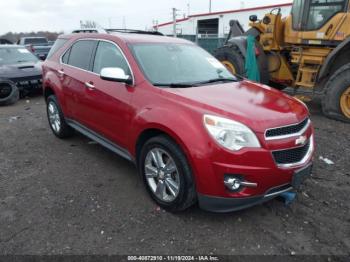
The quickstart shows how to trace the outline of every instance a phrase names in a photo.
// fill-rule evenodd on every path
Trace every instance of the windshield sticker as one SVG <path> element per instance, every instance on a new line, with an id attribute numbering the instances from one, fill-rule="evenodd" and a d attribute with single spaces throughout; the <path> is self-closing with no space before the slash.
<path id="1" fill-rule="evenodd" d="M 222 64 L 222 63 L 217 60 L 213 58 L 209 58 L 211 57 L 207 58 L 206 58 L 209 63 L 216 68 L 221 69 L 226 67 Z"/>
<path id="2" fill-rule="evenodd" d="M 30 52 L 26 49 L 19 49 L 17 50 L 21 53 L 28 53 Z"/>

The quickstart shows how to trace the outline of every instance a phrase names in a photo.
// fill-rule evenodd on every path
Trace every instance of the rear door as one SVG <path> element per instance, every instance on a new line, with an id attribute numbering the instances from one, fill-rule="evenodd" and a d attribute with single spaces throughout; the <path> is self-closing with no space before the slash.
<path id="1" fill-rule="evenodd" d="M 90 87 L 89 81 L 91 80 L 92 57 L 98 42 L 94 40 L 77 40 L 71 47 L 62 57 L 62 67 L 59 71 L 62 77 L 61 79 L 65 98 L 66 106 L 68 113 L 73 119 L 86 126 L 91 128 L 94 123 L 90 123 L 89 112 L 91 105 L 86 102 L 86 92 Z"/>

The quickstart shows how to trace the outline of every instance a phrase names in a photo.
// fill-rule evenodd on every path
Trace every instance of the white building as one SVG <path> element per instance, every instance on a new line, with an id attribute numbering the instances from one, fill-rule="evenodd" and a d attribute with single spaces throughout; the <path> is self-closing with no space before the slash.
<path id="1" fill-rule="evenodd" d="M 273 8 L 281 8 L 282 18 L 290 14 L 292 3 L 285 3 L 276 5 L 262 6 L 258 7 L 224 11 L 191 15 L 185 18 L 177 20 L 176 27 L 176 31 L 178 35 L 197 35 L 200 37 L 211 36 L 221 38 L 225 37 L 229 32 L 230 28 L 229 24 L 230 20 L 238 20 L 245 30 L 249 29 L 249 15 L 257 15 L 258 19 L 262 19 L 266 13 L 270 12 Z M 158 31 L 166 35 L 173 35 L 173 22 L 166 22 L 158 25 L 155 29 L 158 28 Z"/>

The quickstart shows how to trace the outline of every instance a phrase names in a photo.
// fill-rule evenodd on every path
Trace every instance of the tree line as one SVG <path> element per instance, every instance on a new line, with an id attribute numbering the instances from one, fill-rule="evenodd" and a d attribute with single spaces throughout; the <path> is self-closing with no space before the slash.
<path id="1" fill-rule="evenodd" d="M 43 31 L 40 31 L 36 32 L 22 32 L 18 33 L 14 32 L 9 32 L 1 36 L 0 37 L 8 40 L 14 43 L 15 43 L 22 37 L 32 36 L 35 37 L 45 37 L 50 41 L 54 41 L 57 39 L 58 35 L 63 34 L 63 32 L 57 32 Z"/>

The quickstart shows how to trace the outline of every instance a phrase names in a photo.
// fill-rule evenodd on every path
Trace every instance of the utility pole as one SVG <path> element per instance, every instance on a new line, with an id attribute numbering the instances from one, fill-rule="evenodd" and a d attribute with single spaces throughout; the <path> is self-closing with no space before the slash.
<path id="1" fill-rule="evenodd" d="M 176 28 L 176 23 L 177 11 L 179 11 L 175 8 L 172 8 L 173 20 L 173 36 L 176 37 L 177 37 Z"/>
<path id="2" fill-rule="evenodd" d="M 244 9 L 245 7 L 244 1 L 241 1 L 240 4 L 240 9 Z"/>
<path id="3" fill-rule="evenodd" d="M 212 0 L 209 0 L 209 13 L 211 13 L 212 9 Z"/>

